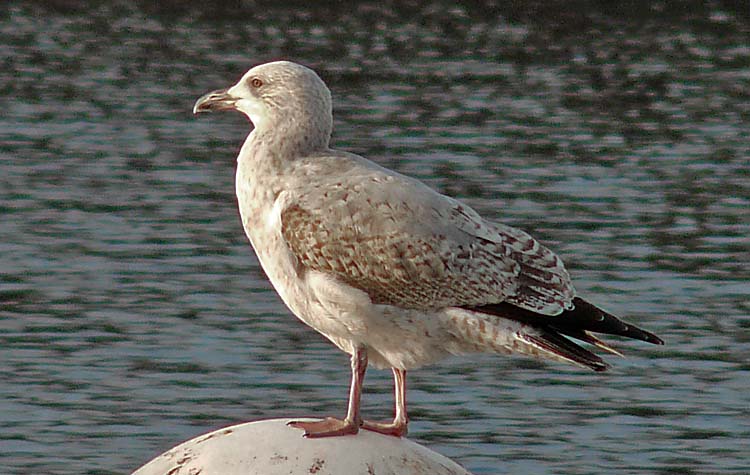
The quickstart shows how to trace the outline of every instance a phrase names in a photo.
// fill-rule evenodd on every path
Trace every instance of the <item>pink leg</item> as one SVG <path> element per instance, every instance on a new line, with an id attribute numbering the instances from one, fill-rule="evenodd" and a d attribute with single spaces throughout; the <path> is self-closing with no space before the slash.
<path id="1" fill-rule="evenodd" d="M 352 377 L 351 382 L 347 414 L 344 420 L 338 418 L 328 417 L 322 420 L 309 422 L 303 421 L 290 421 L 287 425 L 304 430 L 304 436 L 310 438 L 317 438 L 356 434 L 362 424 L 362 420 L 360 414 L 360 403 L 362 386 L 368 362 L 365 348 L 357 348 L 351 358 Z"/>
<path id="2" fill-rule="evenodd" d="M 391 422 L 387 423 L 363 421 L 362 428 L 384 434 L 399 437 L 406 436 L 408 420 L 406 410 L 406 374 L 405 370 L 393 368 L 395 390 L 395 419 Z"/>

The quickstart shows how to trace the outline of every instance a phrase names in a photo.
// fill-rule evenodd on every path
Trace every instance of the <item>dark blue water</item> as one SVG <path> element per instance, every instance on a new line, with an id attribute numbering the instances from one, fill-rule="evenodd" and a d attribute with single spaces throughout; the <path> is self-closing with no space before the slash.
<path id="1" fill-rule="evenodd" d="M 0 474 L 125 474 L 176 443 L 221 426 L 259 418 L 344 413 L 349 373 L 346 356 L 291 316 L 267 282 L 241 229 L 233 192 L 234 159 L 249 126 L 239 114 L 192 118 L 192 102 L 206 91 L 234 83 L 251 65 L 283 57 L 317 69 L 333 90 L 336 118 L 334 144 L 421 179 L 471 204 L 486 216 L 528 230 L 558 252 L 567 263 L 581 295 L 665 337 L 667 347 L 621 342 L 628 359 L 613 358 L 614 370 L 602 376 L 562 365 L 489 355 L 451 359 L 409 375 L 410 436 L 481 474 L 750 474 L 750 110 L 750 20 L 741 2 L 661 2 L 646 10 L 585 1 L 579 8 L 556 2 L 459 7 L 447 2 L 389 7 L 382 4 L 290 6 L 236 2 L 228 6 L 188 2 L 95 2 L 9 2 L 0 7 L 0 458 Z M 390 374 L 373 370 L 368 376 L 364 413 L 371 418 L 388 418 L 392 404 Z"/>

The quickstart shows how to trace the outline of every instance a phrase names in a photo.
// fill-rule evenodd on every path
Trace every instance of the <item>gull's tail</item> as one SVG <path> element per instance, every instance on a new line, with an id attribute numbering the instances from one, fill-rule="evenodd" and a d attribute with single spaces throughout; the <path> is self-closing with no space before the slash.
<path id="1" fill-rule="evenodd" d="M 540 356 L 547 356 L 566 361 L 598 371 L 604 371 L 609 367 L 599 356 L 571 341 L 568 337 L 591 344 L 605 351 L 622 356 L 618 351 L 596 337 L 592 333 L 616 335 L 661 345 L 665 342 L 652 333 L 625 322 L 584 300 L 577 297 L 573 299 L 574 308 L 555 316 L 544 315 L 506 303 L 493 304 L 466 308 L 468 310 L 516 321 L 531 327 L 534 331 L 517 333 L 517 338 L 534 348 L 541 350 Z"/>

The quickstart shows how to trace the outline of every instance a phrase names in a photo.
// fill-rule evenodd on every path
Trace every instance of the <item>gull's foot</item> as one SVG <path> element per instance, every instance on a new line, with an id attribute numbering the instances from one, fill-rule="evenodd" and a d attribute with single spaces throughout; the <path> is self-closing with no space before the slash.
<path id="1" fill-rule="evenodd" d="M 324 419 L 315 421 L 289 421 L 286 425 L 296 428 L 304 430 L 304 437 L 311 438 L 318 438 L 339 436 L 348 435 L 354 435 L 358 433 L 359 429 L 359 424 L 347 419 L 341 419 L 330 417 Z"/>
<path id="2" fill-rule="evenodd" d="M 386 435 L 398 437 L 404 437 L 407 433 L 407 421 L 401 421 L 395 420 L 389 423 L 374 422 L 365 420 L 361 426 L 362 429 L 377 432 Z"/>

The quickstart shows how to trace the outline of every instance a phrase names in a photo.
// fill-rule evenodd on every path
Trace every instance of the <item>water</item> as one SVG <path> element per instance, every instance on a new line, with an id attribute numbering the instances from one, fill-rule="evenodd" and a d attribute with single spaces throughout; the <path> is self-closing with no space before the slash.
<path id="1" fill-rule="evenodd" d="M 315 67 L 333 89 L 336 115 L 334 144 L 421 179 L 471 204 L 486 216 L 527 229 L 563 256 L 582 295 L 666 338 L 666 348 L 622 342 L 628 359 L 611 358 L 616 368 L 604 377 L 562 365 L 488 355 L 451 359 L 409 375 L 410 437 L 457 460 L 475 473 L 582 474 L 619 473 L 740 474 L 749 472 L 750 279 L 750 26 L 742 3 L 660 2 L 645 12 L 634 6 L 613 10 L 597 3 L 575 11 L 543 2 L 490 7 L 458 7 L 443 1 L 390 8 L 374 2 L 345 11 L 332 2 L 317 7 L 235 4 L 223 7 L 195 2 L 99 2 L 91 9 L 83 2 L 9 2 L 0 7 L 0 213 L 0 473 L 124 474 L 178 442 L 219 427 L 258 418 L 343 413 L 349 372 L 346 357 L 288 314 L 266 280 L 242 232 L 233 195 L 234 158 L 249 125 L 237 114 L 192 118 L 192 102 L 208 90 L 229 85 L 253 64 L 283 57 Z M 363 405 L 368 418 L 388 418 L 392 404 L 390 374 L 370 371 Z"/>

